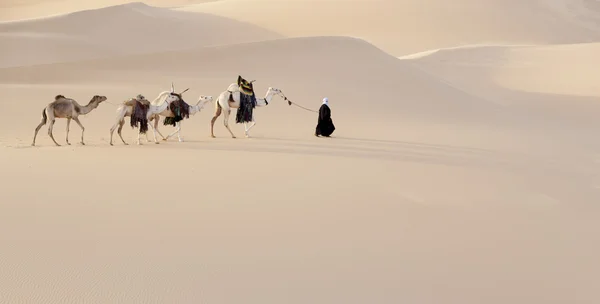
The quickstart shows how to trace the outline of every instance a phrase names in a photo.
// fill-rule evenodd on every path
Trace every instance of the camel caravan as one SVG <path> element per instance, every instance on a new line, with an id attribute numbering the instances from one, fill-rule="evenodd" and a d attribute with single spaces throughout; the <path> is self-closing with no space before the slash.
<path id="1" fill-rule="evenodd" d="M 141 94 L 123 101 L 117 106 L 115 123 L 110 129 L 110 145 L 113 146 L 113 136 L 115 129 L 124 145 L 128 145 L 122 137 L 122 129 L 125 123 L 125 118 L 129 116 L 131 128 L 138 128 L 137 144 L 141 145 L 140 137 L 144 133 L 146 141 L 151 142 L 147 134 L 151 127 L 155 144 L 159 144 L 156 132 L 160 135 L 164 142 L 176 134 L 179 142 L 183 142 L 181 135 L 181 124 L 183 120 L 201 111 L 205 104 L 215 100 L 215 111 L 210 123 L 210 136 L 214 139 L 214 123 L 222 113 L 224 117 L 224 125 L 233 138 L 237 138 L 229 127 L 229 117 L 232 109 L 237 109 L 236 118 L 236 123 L 244 123 L 245 137 L 249 137 L 249 130 L 257 124 L 252 111 L 257 107 L 266 106 L 276 94 L 286 98 L 279 89 L 269 87 L 264 98 L 257 98 L 252 84 L 256 80 L 248 81 L 238 75 L 237 82 L 231 83 L 226 90 L 219 94 L 216 100 L 211 96 L 201 95 L 195 105 L 187 104 L 182 96 L 189 88 L 177 94 L 172 83 L 170 91 L 162 91 L 154 100 L 149 101 Z M 75 100 L 58 94 L 54 100 L 43 109 L 41 121 L 35 130 L 32 146 L 35 146 L 36 139 L 38 132 L 42 126 L 48 123 L 48 134 L 56 146 L 60 146 L 54 138 L 52 132 L 56 118 L 67 118 L 66 144 L 70 145 L 68 137 L 71 119 L 75 121 L 82 129 L 81 138 L 81 144 L 84 145 L 84 127 L 79 120 L 78 116 L 88 114 L 99 106 L 108 97 L 94 95 L 86 106 L 82 106 Z M 159 119 L 164 116 L 163 125 L 174 126 L 176 130 L 165 137 L 158 129 Z"/>

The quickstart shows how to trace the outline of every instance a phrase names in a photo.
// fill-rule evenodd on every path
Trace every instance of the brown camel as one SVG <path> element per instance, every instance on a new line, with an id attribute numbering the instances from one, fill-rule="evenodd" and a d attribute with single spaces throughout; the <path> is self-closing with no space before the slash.
<path id="1" fill-rule="evenodd" d="M 87 114 L 99 106 L 99 104 L 107 99 L 108 97 L 96 95 L 92 97 L 88 105 L 84 106 L 79 105 L 74 99 L 64 97 L 63 95 L 57 95 L 54 101 L 48 104 L 42 111 L 42 118 L 40 123 L 35 130 L 32 146 L 35 146 L 35 142 L 38 132 L 42 126 L 46 124 L 49 119 L 49 123 L 48 134 L 57 146 L 60 146 L 54 138 L 52 133 L 55 120 L 55 118 L 67 118 L 66 133 L 66 141 L 68 145 L 70 145 L 68 137 L 69 133 L 69 129 L 71 118 L 82 128 L 81 143 L 84 146 L 84 131 L 85 129 L 79 120 L 78 116 Z"/>

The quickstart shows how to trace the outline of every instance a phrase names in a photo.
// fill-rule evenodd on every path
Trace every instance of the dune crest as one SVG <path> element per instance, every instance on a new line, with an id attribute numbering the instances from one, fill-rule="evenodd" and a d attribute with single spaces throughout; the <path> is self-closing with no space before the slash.
<path id="1" fill-rule="evenodd" d="M 130 3 L 109 7 L 74 12 L 58 16 L 24 21 L 0 23 L 0 43 L 7 46 L 0 49 L 0 67 L 53 63 L 126 54 L 139 54 L 171 50 L 189 49 L 194 47 L 246 42 L 280 38 L 278 34 L 247 24 L 233 20 L 208 14 L 180 12 L 164 8 L 154 7 L 141 3 Z M 44 48 L 36 47 L 40 35 L 44 37 Z"/>
<path id="2" fill-rule="evenodd" d="M 432 73 L 440 75 L 466 75 L 464 71 L 459 70 L 466 67 L 474 72 L 479 71 L 479 75 L 473 78 L 485 79 L 507 89 L 536 93 L 582 96 L 600 96 L 600 86 L 594 76 L 596 72 L 594 67 L 600 64 L 600 43 L 584 43 L 580 44 L 551 45 L 545 46 L 528 45 L 514 46 L 509 45 L 461 47 L 438 50 L 423 56 L 402 57 L 423 67 Z"/>
<path id="3" fill-rule="evenodd" d="M 401 56 L 429 49 L 452 47 L 459 45 L 484 43 L 493 44 L 577 43 L 581 42 L 600 41 L 600 29 L 589 24 L 599 24 L 593 20 L 600 20 L 600 10 L 588 8 L 595 5 L 590 1 L 550 0 L 533 1 L 511 0 L 459 0 L 455 1 L 437 0 L 424 1 L 418 0 L 399 1 L 393 0 L 355 0 L 351 1 L 335 0 L 311 1 L 307 0 L 285 1 L 229 1 L 225 0 L 182 7 L 178 10 L 210 13 L 244 21 L 291 36 L 338 35 L 360 37 L 396 56 Z M 583 13 L 588 21 L 581 23 Z"/>
<path id="4" fill-rule="evenodd" d="M 116 5 L 140 3 L 139 4 L 163 7 L 169 7 L 216 1 L 214 0 L 146 0 L 142 2 L 134 0 L 88 0 L 84 1 L 78 0 L 3 0 L 0 4 L 0 22 L 6 21 L 11 22 L 28 20 L 42 18 L 46 18 L 49 16 L 57 16 L 67 14 L 75 11 L 79 11 L 104 8 Z"/>

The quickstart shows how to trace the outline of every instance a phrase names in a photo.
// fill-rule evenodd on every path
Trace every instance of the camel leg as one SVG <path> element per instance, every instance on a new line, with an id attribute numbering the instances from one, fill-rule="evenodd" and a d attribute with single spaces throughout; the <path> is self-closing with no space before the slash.
<path id="1" fill-rule="evenodd" d="M 177 133 L 177 130 L 179 123 L 178 121 L 175 126 L 176 130 L 170 134 L 167 135 L 166 138 L 167 139 L 173 136 Z"/>
<path id="2" fill-rule="evenodd" d="M 178 138 L 179 142 L 183 142 L 183 141 L 180 135 L 181 123 L 181 121 L 176 123 L 176 130 L 172 133 L 166 136 L 167 139 L 175 135 L 176 133 L 178 136 Z"/>
<path id="3" fill-rule="evenodd" d="M 246 137 L 250 137 L 249 134 L 250 129 L 256 125 L 256 121 L 253 119 L 249 127 L 247 128 L 246 133 Z"/>
<path id="4" fill-rule="evenodd" d="M 145 136 L 146 142 L 150 142 L 151 141 L 149 137 L 149 133 L 147 132 L 146 131 Z M 150 127 L 150 123 L 149 121 L 149 125 Z"/>
<path id="5" fill-rule="evenodd" d="M 152 123 L 154 123 L 153 128 L 154 135 L 155 141 L 156 142 L 158 143 L 156 139 L 156 131 L 166 142 L 166 139 L 159 130 L 158 127 L 158 125 L 160 117 L 158 116 L 153 116 L 149 121 L 149 125 L 152 126 L 151 122 Z M 148 137 L 148 135 L 146 132 L 146 138 L 147 142 L 151 142 L 150 141 Z"/>
<path id="6" fill-rule="evenodd" d="M 147 132 L 143 135 L 145 135 L 146 142 L 150 143 L 149 142 L 151 141 L 149 137 L 149 133 Z M 150 127 L 151 125 L 151 121 L 149 119 L 148 123 Z"/>
<path id="7" fill-rule="evenodd" d="M 182 121 L 178 121 L 180 122 L 177 122 L 177 130 L 176 130 L 178 137 L 179 142 L 183 142 L 183 138 L 181 136 L 181 127 Z"/>
<path id="8" fill-rule="evenodd" d="M 71 118 L 67 118 L 66 131 L 66 141 L 67 145 L 72 145 L 69 142 L 69 138 L 68 140 L 69 134 L 69 130 L 70 126 Z"/>
<path id="9" fill-rule="evenodd" d="M 33 143 L 32 141 L 32 146 L 35 146 L 35 143 L 37 135 L 42 126 L 46 124 L 46 119 L 47 118 L 43 117 L 40 123 L 36 128 L 34 134 Z"/>
<path id="10" fill-rule="evenodd" d="M 110 132 L 110 144 L 112 147 L 113 143 L 113 134 L 117 126 L 121 125 L 121 123 L 125 123 L 124 122 L 123 118 L 121 118 L 111 127 Z M 120 133 L 121 127 L 120 129 L 119 127 L 119 135 Z"/>
<path id="11" fill-rule="evenodd" d="M 222 112 L 222 108 L 219 106 L 218 106 L 212 119 L 211 120 L 211 137 L 214 138 L 215 138 L 214 131 L 214 124 L 217 119 L 221 114 Z"/>
<path id="12" fill-rule="evenodd" d="M 82 130 L 81 139 L 81 144 L 84 145 L 85 145 L 84 140 L 84 133 L 85 129 L 84 127 L 79 120 L 78 117 L 73 117 L 73 120 L 80 126 Z"/>
<path id="13" fill-rule="evenodd" d="M 158 140 L 157 139 L 156 134 L 157 128 L 156 128 L 152 125 L 153 124 L 149 122 L 149 126 L 152 128 L 153 132 L 154 140 L 155 144 L 159 144 Z M 147 137 L 147 132 L 146 135 Z"/>
<path id="14" fill-rule="evenodd" d="M 231 111 L 231 109 L 227 109 L 229 110 L 224 111 L 224 124 L 227 129 L 231 135 L 233 137 L 231 138 L 236 138 L 236 137 L 231 130 L 229 126 L 228 121 Z"/>
<path id="15" fill-rule="evenodd" d="M 50 121 L 48 131 L 49 136 L 50 136 L 54 143 L 58 146 L 60 146 L 56 141 L 53 136 L 52 131 L 53 133 L 53 126 L 55 122 L 55 120 L 53 117 Z"/>
<path id="16" fill-rule="evenodd" d="M 124 125 L 125 122 L 124 119 L 119 122 L 119 126 L 117 131 L 119 136 L 124 144 L 124 145 L 128 145 L 124 140 L 122 136 L 122 129 Z M 111 134 L 111 146 L 112 144 L 112 132 Z"/>
<path id="17" fill-rule="evenodd" d="M 113 126 L 111 127 L 110 132 L 110 144 L 112 147 L 113 143 L 113 134 L 118 125 L 119 127 L 120 125 L 118 133 L 120 137 L 120 130 L 121 130 L 124 123 L 124 119 L 126 115 L 126 109 L 124 108 L 120 108 L 120 110 L 118 110 L 117 118 Z"/>
<path id="18" fill-rule="evenodd" d="M 137 144 L 138 145 L 142 145 L 141 140 L 140 142 L 141 132 L 141 128 L 138 128 Z"/>
<path id="19" fill-rule="evenodd" d="M 146 142 L 150 142 L 149 136 L 147 131 L 145 134 Z M 150 117 L 150 119 L 148 121 L 149 126 L 151 125 L 153 117 Z"/>
<path id="20" fill-rule="evenodd" d="M 163 141 L 166 141 L 168 138 L 168 136 L 166 137 L 162 134 L 158 128 L 159 120 L 160 120 L 160 116 L 155 116 L 154 121 L 154 129 L 163 139 Z"/>

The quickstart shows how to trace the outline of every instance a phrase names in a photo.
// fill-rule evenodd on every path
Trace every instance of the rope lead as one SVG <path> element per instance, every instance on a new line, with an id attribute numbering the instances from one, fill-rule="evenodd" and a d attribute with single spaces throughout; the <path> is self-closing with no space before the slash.
<path id="1" fill-rule="evenodd" d="M 298 107 L 307 111 L 314 112 L 312 113 L 317 113 L 319 112 L 311 109 L 309 109 L 304 107 L 295 103 L 294 103 L 290 100 L 284 95 L 282 93 L 284 100 L 286 100 L 288 103 L 289 106 L 294 105 Z"/>

